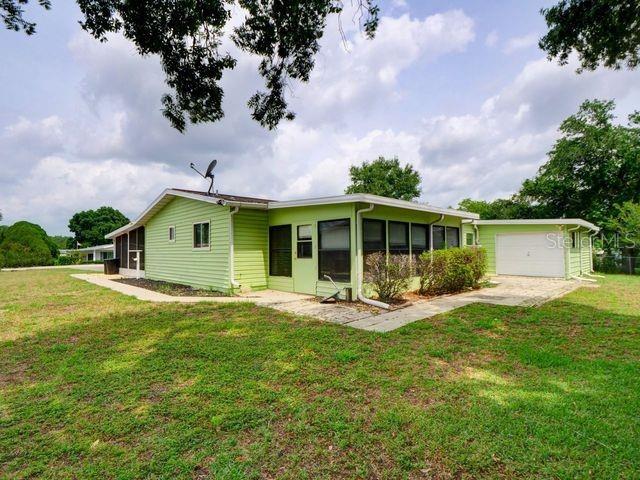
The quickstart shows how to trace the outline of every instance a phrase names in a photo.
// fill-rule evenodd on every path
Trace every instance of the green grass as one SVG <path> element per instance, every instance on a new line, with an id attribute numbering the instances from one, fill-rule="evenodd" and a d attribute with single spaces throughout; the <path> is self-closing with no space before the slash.
<path id="1" fill-rule="evenodd" d="M 473 305 L 382 335 L 328 324 L 246 304 L 155 305 L 141 302 L 69 277 L 68 271 L 0 272 L 0 478 L 213 478 L 217 479 L 304 478 L 639 478 L 640 462 L 640 278 L 608 276 L 598 289 L 584 288 L 538 309 Z"/>

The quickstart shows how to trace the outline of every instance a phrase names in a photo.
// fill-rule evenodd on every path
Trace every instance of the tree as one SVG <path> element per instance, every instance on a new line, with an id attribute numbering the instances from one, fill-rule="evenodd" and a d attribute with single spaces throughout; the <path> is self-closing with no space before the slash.
<path id="1" fill-rule="evenodd" d="M 604 226 L 611 218 L 616 205 L 629 201 L 638 202 L 640 198 L 640 114 L 636 112 L 629 116 L 629 125 L 613 124 L 614 101 L 593 100 L 584 102 L 577 113 L 564 120 L 560 128 L 562 134 L 549 154 L 549 159 L 539 170 L 535 177 L 524 182 L 518 196 L 527 203 L 537 204 L 546 217 L 580 217 Z"/>
<path id="2" fill-rule="evenodd" d="M 577 51 L 583 69 L 593 70 L 601 64 L 609 68 L 619 69 L 623 64 L 632 69 L 637 67 L 640 61 L 640 3 L 636 0 L 561 0 L 558 4 L 541 10 L 550 31 L 539 41 L 540 48 L 546 52 L 550 60 L 557 58 L 560 64 L 566 64 L 572 51 Z"/>
<path id="3" fill-rule="evenodd" d="M 75 242 L 73 237 L 67 236 L 56 235 L 49 237 L 52 242 L 60 249 L 64 249 L 75 248 Z"/>
<path id="4" fill-rule="evenodd" d="M 106 41 L 110 33 L 120 32 L 135 45 L 141 55 L 158 54 L 166 77 L 166 82 L 173 93 L 162 96 L 163 112 L 173 126 L 183 133 L 187 123 L 215 122 L 223 117 L 222 103 L 223 93 L 220 82 L 224 72 L 235 67 L 236 61 L 229 53 L 220 50 L 221 40 L 225 34 L 241 49 L 261 58 L 258 70 L 265 82 L 266 91 L 258 91 L 247 101 L 254 119 L 262 125 L 271 129 L 276 127 L 282 119 L 291 119 L 295 116 L 287 107 L 285 92 L 290 80 L 307 82 L 314 65 L 314 58 L 320 48 L 319 44 L 329 15 L 339 15 L 344 9 L 343 0 L 310 0 L 300 1 L 270 0 L 238 0 L 239 8 L 228 0 L 76 0 L 84 17 L 80 24 L 82 28 L 101 41 Z M 35 24 L 24 19 L 22 6 L 30 0 L 0 0 L 0 15 L 7 28 L 31 34 L 35 33 Z M 357 0 L 360 24 L 368 38 L 373 38 L 378 24 L 379 8 L 374 0 Z M 230 29 L 232 12 L 242 17 L 241 23 Z M 36 0 L 45 10 L 51 7 L 51 0 Z"/>
<path id="5" fill-rule="evenodd" d="M 68 227 L 71 232 L 74 233 L 74 240 L 83 247 L 100 245 L 105 243 L 105 235 L 129 223 L 129 219 L 119 211 L 111 207 L 103 206 L 95 210 L 82 211 L 73 215 L 69 222 Z"/>
<path id="6" fill-rule="evenodd" d="M 501 219 L 538 218 L 541 213 L 538 208 L 526 202 L 515 195 L 509 199 L 497 199 L 492 201 L 476 200 L 466 198 L 460 201 L 458 205 L 458 209 L 479 214 L 481 219 Z"/>
<path id="7" fill-rule="evenodd" d="M 58 252 L 57 247 L 50 241 L 45 231 L 38 225 L 24 221 L 19 221 L 7 228 L 3 233 L 2 240 L 0 243 L 0 256 L 5 267 L 24 267 L 45 265 L 49 265 L 53 263 L 53 258 L 58 256 Z"/>
<path id="8" fill-rule="evenodd" d="M 420 184 L 421 180 L 420 174 L 409 163 L 401 168 L 398 158 L 387 159 L 381 156 L 372 162 L 363 162 L 361 166 L 351 166 L 349 170 L 351 183 L 344 192 L 348 194 L 359 193 L 366 193 L 404 200 L 412 200 L 421 194 Z"/>
<path id="9" fill-rule="evenodd" d="M 636 203 L 628 201 L 620 205 L 616 205 L 616 214 L 606 225 L 609 229 L 619 234 L 620 242 L 620 246 L 628 257 L 627 261 L 623 263 L 623 267 L 626 268 L 628 273 L 635 273 L 636 258 L 640 249 L 640 203 Z"/>

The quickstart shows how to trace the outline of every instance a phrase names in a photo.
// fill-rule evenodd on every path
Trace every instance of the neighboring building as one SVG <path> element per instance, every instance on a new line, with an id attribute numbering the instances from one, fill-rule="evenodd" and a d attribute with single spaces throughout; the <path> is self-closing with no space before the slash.
<path id="1" fill-rule="evenodd" d="M 167 189 L 133 222 L 107 235 L 115 244 L 115 256 L 120 259 L 120 273 L 133 276 L 138 268 L 145 277 L 227 292 L 272 289 L 326 296 L 335 290 L 328 277 L 341 287 L 351 287 L 355 297 L 362 283 L 364 258 L 368 253 L 381 251 L 415 256 L 428 250 L 480 244 L 487 249 L 490 274 L 531 275 L 568 278 L 591 272 L 591 233 L 599 230 L 594 225 L 578 219 L 483 221 L 474 213 L 365 194 L 357 194 L 289 201 L 273 201 L 264 199 L 172 189 Z"/>
<path id="2" fill-rule="evenodd" d="M 60 256 L 67 256 L 74 253 L 80 254 L 83 262 L 101 261 L 114 258 L 115 256 L 115 248 L 113 243 L 106 244 L 97 246 L 74 249 L 60 249 Z"/>

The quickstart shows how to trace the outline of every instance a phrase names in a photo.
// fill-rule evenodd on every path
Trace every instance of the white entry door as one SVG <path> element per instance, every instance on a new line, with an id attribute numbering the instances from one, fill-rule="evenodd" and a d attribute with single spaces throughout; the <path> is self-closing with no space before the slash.
<path id="1" fill-rule="evenodd" d="M 553 277 L 565 277 L 564 256 L 564 251 L 561 238 L 557 232 L 546 232 L 544 233 L 502 234 L 496 234 L 496 274 Z"/>

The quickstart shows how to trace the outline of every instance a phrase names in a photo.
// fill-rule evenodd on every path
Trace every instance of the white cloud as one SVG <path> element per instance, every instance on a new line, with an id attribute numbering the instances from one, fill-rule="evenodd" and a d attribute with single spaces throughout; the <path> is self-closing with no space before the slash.
<path id="1" fill-rule="evenodd" d="M 489 47 L 494 47 L 497 43 L 499 39 L 498 33 L 494 30 L 493 30 L 486 36 L 485 41 L 485 45 Z"/>
<path id="2" fill-rule="evenodd" d="M 534 33 L 531 33 L 526 35 L 511 38 L 506 41 L 503 51 L 508 54 L 537 45 L 538 41 L 538 35 Z"/>
<path id="3" fill-rule="evenodd" d="M 386 104 L 398 98 L 397 83 L 399 75 L 411 66 L 420 62 L 431 62 L 447 54 L 462 52 L 475 37 L 473 20 L 460 9 L 432 15 L 420 20 L 405 14 L 398 17 L 382 17 L 374 40 L 366 39 L 353 24 L 346 24 L 346 46 L 339 35 L 338 25 L 330 25 L 327 29 L 309 85 L 298 85 L 291 103 L 300 116 L 313 122 L 333 122 L 344 115 L 369 111 L 375 103 Z"/>

